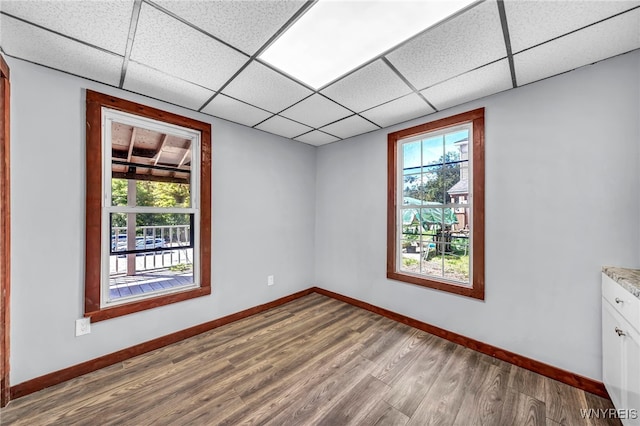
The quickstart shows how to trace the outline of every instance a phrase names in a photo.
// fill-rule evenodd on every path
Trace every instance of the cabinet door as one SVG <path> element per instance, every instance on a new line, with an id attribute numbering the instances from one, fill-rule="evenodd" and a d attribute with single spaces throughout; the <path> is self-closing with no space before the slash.
<path id="1" fill-rule="evenodd" d="M 623 378 L 623 340 L 616 331 L 616 328 L 620 328 L 616 313 L 606 300 L 602 300 L 602 346 L 603 352 L 603 381 L 615 407 L 619 408 L 623 406 L 622 396 Z"/>
<path id="2" fill-rule="evenodd" d="M 637 331 L 632 328 L 628 322 L 622 321 L 622 327 L 625 334 L 622 338 L 623 342 L 623 365 L 622 369 L 623 379 L 623 384 L 622 397 L 624 405 L 619 407 L 630 411 L 624 414 L 629 419 L 623 420 L 623 424 L 628 425 L 640 425 L 640 336 Z"/>

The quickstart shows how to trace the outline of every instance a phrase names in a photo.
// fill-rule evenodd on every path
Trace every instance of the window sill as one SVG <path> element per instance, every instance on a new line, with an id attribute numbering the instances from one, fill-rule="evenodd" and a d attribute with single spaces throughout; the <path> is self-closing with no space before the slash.
<path id="1" fill-rule="evenodd" d="M 101 309 L 97 311 L 90 312 L 86 312 L 84 316 L 90 318 L 92 323 L 151 309 L 158 307 L 199 297 L 206 296 L 211 294 L 211 287 L 207 286 L 175 293 L 153 297 L 129 303 L 125 303 L 115 306 Z"/>
<path id="2" fill-rule="evenodd" d="M 387 278 L 412 284 L 447 292 L 480 300 L 484 300 L 484 283 L 473 282 L 473 286 L 469 286 L 453 284 L 447 281 L 440 281 L 436 279 L 416 276 L 399 272 L 387 271 Z"/>

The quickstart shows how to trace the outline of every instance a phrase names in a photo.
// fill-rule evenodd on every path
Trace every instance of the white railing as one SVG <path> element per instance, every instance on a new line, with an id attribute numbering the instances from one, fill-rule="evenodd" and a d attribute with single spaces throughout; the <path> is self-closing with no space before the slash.
<path id="1" fill-rule="evenodd" d="M 150 238 L 154 241 L 153 245 L 144 248 L 149 251 L 129 255 L 136 257 L 136 272 L 152 270 L 165 269 L 176 265 L 193 263 L 193 251 L 190 239 L 190 225 L 167 225 L 165 226 L 146 226 L 136 227 L 136 238 L 143 237 L 145 242 Z M 110 259 L 110 276 L 127 273 L 127 254 L 111 254 Z M 126 242 L 127 227 L 112 227 L 112 250 L 118 250 L 118 242 L 122 242 L 123 234 Z M 156 239 L 162 239 L 163 245 L 155 245 Z"/>
<path id="2" fill-rule="evenodd" d="M 168 244 L 172 244 L 176 243 L 183 246 L 188 246 L 190 239 L 190 225 L 166 225 L 164 226 L 146 226 L 136 227 L 136 236 L 138 237 L 142 236 L 146 237 L 161 238 Z M 121 235 L 126 235 L 127 231 L 127 227 L 112 227 L 112 236 L 117 242 Z"/>

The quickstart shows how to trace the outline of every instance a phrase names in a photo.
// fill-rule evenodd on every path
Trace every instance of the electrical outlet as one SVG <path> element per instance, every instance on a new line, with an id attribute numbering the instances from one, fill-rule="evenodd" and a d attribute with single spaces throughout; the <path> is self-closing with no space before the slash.
<path id="1" fill-rule="evenodd" d="M 75 325 L 76 325 L 75 336 L 79 336 L 91 333 L 91 329 L 90 318 L 80 318 L 82 319 L 77 319 Z"/>
<path id="2" fill-rule="evenodd" d="M 275 284 L 274 279 L 274 275 L 269 275 L 267 278 L 267 285 L 270 286 L 274 285 Z"/>

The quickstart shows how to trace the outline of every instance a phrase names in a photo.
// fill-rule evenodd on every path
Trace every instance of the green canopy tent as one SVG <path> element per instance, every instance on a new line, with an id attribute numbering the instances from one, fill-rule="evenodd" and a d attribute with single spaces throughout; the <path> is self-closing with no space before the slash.
<path id="1" fill-rule="evenodd" d="M 433 241 L 428 243 L 428 250 L 425 251 L 427 260 L 430 253 L 436 249 L 436 242 L 438 245 L 438 251 L 450 251 L 451 236 L 450 233 L 451 226 L 458 223 L 454 210 L 451 208 L 436 207 L 442 205 L 441 203 L 424 201 L 410 197 L 403 197 L 403 206 L 411 205 L 412 208 L 402 208 L 402 223 L 404 236 L 410 241 L 416 238 L 421 232 L 417 229 L 421 226 L 424 231 L 432 231 L 427 233 Z M 407 248 L 408 253 L 415 250 L 415 244 L 410 244 Z M 436 229 L 431 228 L 435 225 Z M 412 227 L 414 229 L 406 229 Z"/>
<path id="2" fill-rule="evenodd" d="M 402 210 L 403 226 L 420 225 L 427 231 L 431 225 L 438 225 L 448 227 L 458 223 L 454 210 L 451 208 L 436 208 L 442 203 L 432 202 L 427 202 L 410 197 L 403 197 L 403 205 L 414 205 L 414 207 Z M 420 204 L 423 207 L 419 209 Z"/>

